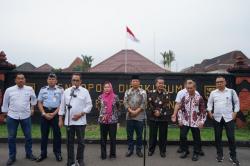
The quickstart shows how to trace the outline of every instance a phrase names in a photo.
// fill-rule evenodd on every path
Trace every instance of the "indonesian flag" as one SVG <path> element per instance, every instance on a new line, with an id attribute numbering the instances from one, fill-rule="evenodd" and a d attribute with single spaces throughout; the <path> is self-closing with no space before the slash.
<path id="1" fill-rule="evenodd" d="M 127 27 L 126 28 L 127 33 L 128 39 L 129 37 L 132 41 L 136 42 L 140 42 L 139 41 L 135 36 L 131 30 Z"/>

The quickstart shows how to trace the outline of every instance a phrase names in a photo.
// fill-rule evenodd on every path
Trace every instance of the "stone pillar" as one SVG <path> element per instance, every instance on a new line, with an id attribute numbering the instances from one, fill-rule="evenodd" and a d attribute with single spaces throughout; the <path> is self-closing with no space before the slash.
<path id="1" fill-rule="evenodd" d="M 247 124 L 244 121 L 244 115 L 246 115 L 250 109 L 250 66 L 245 63 L 246 59 L 243 59 L 245 58 L 241 56 L 237 56 L 236 58 L 236 62 L 233 67 L 229 68 L 227 72 L 234 73 L 235 77 L 235 80 L 236 90 L 239 96 L 240 102 L 240 112 L 237 116 L 236 122 L 238 127 L 243 127 Z"/>

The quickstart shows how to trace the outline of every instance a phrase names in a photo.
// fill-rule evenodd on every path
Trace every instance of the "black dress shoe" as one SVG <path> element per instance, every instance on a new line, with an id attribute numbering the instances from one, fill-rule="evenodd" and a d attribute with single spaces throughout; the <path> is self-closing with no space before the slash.
<path id="1" fill-rule="evenodd" d="M 201 150 L 200 149 L 199 155 L 201 156 L 205 156 L 205 153 Z"/>
<path id="2" fill-rule="evenodd" d="M 56 156 L 55 154 L 55 157 L 58 162 L 62 161 L 63 158 L 62 158 L 61 154 L 57 154 Z"/>
<path id="3" fill-rule="evenodd" d="M 199 157 L 199 155 L 197 154 L 193 154 L 192 159 L 192 161 L 198 161 Z"/>
<path id="4" fill-rule="evenodd" d="M 148 156 L 152 156 L 154 152 L 150 151 L 148 152 Z"/>
<path id="5" fill-rule="evenodd" d="M 188 151 L 184 151 L 184 153 L 183 151 L 180 157 L 181 158 L 183 159 L 187 157 L 189 153 Z"/>
<path id="6" fill-rule="evenodd" d="M 133 153 L 133 151 L 129 151 L 126 153 L 126 157 L 130 157 Z"/>
<path id="7" fill-rule="evenodd" d="M 26 155 L 26 158 L 32 161 L 36 161 L 37 160 L 37 156 L 36 158 L 33 154 L 29 155 Z"/>
<path id="8" fill-rule="evenodd" d="M 8 159 L 7 164 L 6 162 L 6 166 L 10 166 L 17 160 L 15 159 Z"/>
<path id="9" fill-rule="evenodd" d="M 116 155 L 114 154 L 112 154 L 108 157 L 112 158 L 116 158 Z"/>
<path id="10" fill-rule="evenodd" d="M 71 166 L 75 164 L 74 162 L 69 162 L 71 163 L 67 163 L 66 166 Z"/>
<path id="11" fill-rule="evenodd" d="M 41 155 L 37 158 L 36 162 L 40 162 L 47 158 L 47 156 L 43 156 Z"/>
<path id="12" fill-rule="evenodd" d="M 78 161 L 78 166 L 85 166 L 85 165 L 84 161 Z"/>
<path id="13" fill-rule="evenodd" d="M 141 151 L 137 151 L 136 153 L 138 157 L 141 157 L 139 158 L 143 157 L 143 155 Z"/>
<path id="14" fill-rule="evenodd" d="M 166 153 L 164 152 L 160 152 L 160 156 L 163 158 L 167 157 L 166 156 Z"/>
<path id="15" fill-rule="evenodd" d="M 180 146 L 177 151 L 177 153 L 182 153 L 183 151 Z"/>

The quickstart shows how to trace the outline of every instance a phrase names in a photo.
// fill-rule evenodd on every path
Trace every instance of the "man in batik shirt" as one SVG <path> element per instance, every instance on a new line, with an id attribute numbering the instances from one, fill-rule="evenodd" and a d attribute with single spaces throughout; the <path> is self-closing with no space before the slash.
<path id="1" fill-rule="evenodd" d="M 187 136 L 189 129 L 191 129 L 193 137 L 193 143 L 194 147 L 192 160 L 196 162 L 199 158 L 199 153 L 201 150 L 201 144 L 200 129 L 203 128 L 206 118 L 206 113 L 205 106 L 203 98 L 199 94 L 195 93 L 196 87 L 195 81 L 191 84 L 187 84 L 187 89 L 188 93 L 182 98 L 180 111 L 178 113 L 178 118 L 179 124 L 181 128 L 181 147 L 183 150 L 182 154 L 181 154 L 180 158 L 186 158 L 189 153 L 187 142 Z"/>
<path id="2" fill-rule="evenodd" d="M 164 86 L 165 85 L 163 77 L 157 77 L 155 81 L 156 89 L 157 90 L 150 91 L 148 94 L 148 106 L 149 128 L 149 147 L 148 156 L 152 156 L 155 150 L 155 148 L 157 144 L 157 139 L 158 131 L 159 129 L 159 139 L 158 143 L 161 157 L 166 157 L 167 134 L 168 130 L 168 122 L 170 121 L 171 117 L 171 113 L 172 113 L 169 108 L 169 95 Z"/>
<path id="3" fill-rule="evenodd" d="M 140 88 L 140 83 L 139 76 L 133 76 L 131 80 L 131 84 L 132 88 L 128 89 L 125 93 L 124 98 L 124 104 L 125 108 L 127 111 L 126 117 L 127 123 L 127 132 L 128 148 L 128 152 L 126 153 L 126 157 L 130 157 L 133 153 L 134 149 L 134 143 L 133 139 L 134 131 L 136 132 L 136 153 L 138 157 L 143 157 L 143 155 L 141 151 L 142 147 L 142 140 L 143 126 L 143 122 L 146 118 L 146 114 L 145 111 L 146 107 L 147 97 L 146 91 Z"/>

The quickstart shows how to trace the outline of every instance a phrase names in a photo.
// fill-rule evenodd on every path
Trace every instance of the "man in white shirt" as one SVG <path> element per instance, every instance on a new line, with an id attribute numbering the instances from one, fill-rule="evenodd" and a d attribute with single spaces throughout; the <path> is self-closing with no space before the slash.
<path id="1" fill-rule="evenodd" d="M 77 137 L 78 146 L 77 150 L 77 154 L 76 158 L 78 163 L 80 166 L 84 166 L 84 139 L 86 123 L 86 114 L 90 112 L 92 107 L 92 101 L 89 94 L 88 90 L 87 90 L 81 86 L 81 75 L 79 74 L 73 74 L 72 77 L 72 87 L 69 88 L 65 90 L 63 94 L 59 111 L 59 127 L 61 128 L 63 125 L 63 117 L 65 114 L 65 118 L 64 123 L 67 127 L 69 148 L 68 151 L 68 157 L 67 166 L 70 166 L 75 163 L 74 148 L 74 142 L 75 134 Z"/>
<path id="2" fill-rule="evenodd" d="M 9 158 L 6 165 L 9 166 L 13 164 L 16 160 L 16 139 L 17 131 L 19 124 L 20 123 L 23 133 L 25 137 L 25 144 L 26 158 L 32 160 L 32 161 L 36 160 L 36 158 L 32 153 L 32 148 L 31 125 L 31 114 L 32 116 L 34 111 L 34 107 L 37 103 L 36 96 L 32 87 L 26 86 L 25 85 L 25 77 L 23 74 L 19 73 L 16 76 L 15 81 L 16 85 L 8 88 L 6 89 L 3 100 L 2 111 L 3 113 L 7 114 L 7 120 L 6 120 L 8 132 L 8 140 L 9 154 Z"/>
<path id="3" fill-rule="evenodd" d="M 234 120 L 236 119 L 237 111 L 238 113 L 240 108 L 239 103 L 239 99 L 235 91 L 226 87 L 226 81 L 224 77 L 220 76 L 216 78 L 216 87 L 217 89 L 211 92 L 208 100 L 207 107 L 208 113 L 210 118 L 213 119 L 214 123 L 215 140 L 216 144 L 217 154 L 217 158 L 216 158 L 218 162 L 222 162 L 224 158 L 223 156 L 222 139 L 222 135 L 223 125 L 225 128 L 228 140 L 230 153 L 230 159 L 233 163 L 234 165 L 238 165 L 240 164 L 238 160 L 237 161 L 236 152 L 235 135 L 234 133 L 235 129 L 235 125 Z"/>

